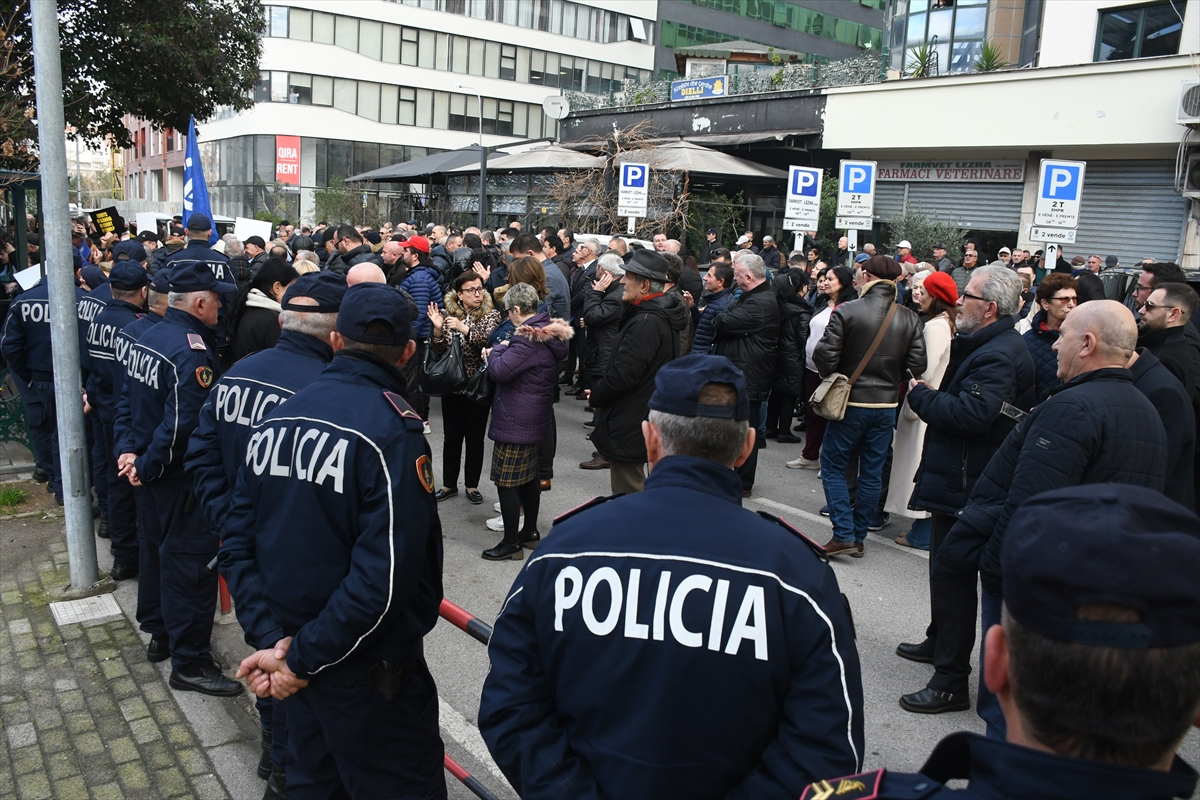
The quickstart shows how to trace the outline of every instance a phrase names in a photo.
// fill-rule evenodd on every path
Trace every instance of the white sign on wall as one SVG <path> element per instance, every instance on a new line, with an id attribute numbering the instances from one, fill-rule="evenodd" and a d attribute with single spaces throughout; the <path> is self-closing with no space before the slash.
<path id="1" fill-rule="evenodd" d="M 1002 182 L 1024 182 L 1025 160 L 947 160 L 943 161 L 883 161 L 878 164 L 878 181 L 993 183 Z"/>

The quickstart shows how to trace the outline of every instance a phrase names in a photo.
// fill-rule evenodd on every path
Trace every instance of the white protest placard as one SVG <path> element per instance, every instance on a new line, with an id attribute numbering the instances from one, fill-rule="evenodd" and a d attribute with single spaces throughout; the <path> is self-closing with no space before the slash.
<path id="1" fill-rule="evenodd" d="M 258 236 L 268 243 L 272 238 L 272 222 L 240 217 L 235 217 L 234 233 L 240 242 L 244 242 L 252 236 Z"/>

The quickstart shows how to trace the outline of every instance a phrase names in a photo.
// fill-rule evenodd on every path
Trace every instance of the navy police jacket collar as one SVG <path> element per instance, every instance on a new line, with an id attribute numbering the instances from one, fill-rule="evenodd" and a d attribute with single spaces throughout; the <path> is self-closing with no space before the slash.
<path id="1" fill-rule="evenodd" d="M 688 456 L 667 456 L 655 464 L 644 485 L 647 490 L 660 487 L 675 486 L 691 489 L 701 488 L 711 495 L 727 500 L 740 506 L 742 497 L 742 486 L 740 477 L 734 470 L 710 460 Z"/>
<path id="2" fill-rule="evenodd" d="M 1132 382 L 1133 374 L 1129 369 L 1120 367 L 1113 367 L 1094 370 L 1082 373 L 1069 381 L 1065 382 L 1049 391 L 1048 398 L 1068 389 L 1093 380 L 1116 380 Z"/>
<path id="3" fill-rule="evenodd" d="M 274 349 L 295 353 L 304 356 L 313 358 L 327 364 L 332 360 L 334 353 L 331 346 L 326 342 L 310 335 L 290 330 L 282 330 Z"/>
<path id="4" fill-rule="evenodd" d="M 407 399 L 406 381 L 399 369 L 373 353 L 355 349 L 344 349 L 337 352 L 321 377 L 337 377 L 342 376 L 355 378 L 363 377 L 377 384 L 385 390 L 394 392 Z"/>
<path id="5" fill-rule="evenodd" d="M 212 336 L 214 330 L 196 317 L 189 313 L 181 309 L 173 307 L 168 307 L 163 317 L 163 321 L 180 325 L 196 332 L 207 338 Z"/>
<path id="6" fill-rule="evenodd" d="M 970 779 L 970 795 L 988 798 L 1053 798 L 1057 800 L 1088 800 L 1099 797 L 1151 799 L 1158 798 L 1190 797 L 1196 785 L 1197 772 L 1177 756 L 1169 772 L 1117 765 L 1072 758 L 987 738 L 973 733 L 962 732 L 948 736 L 939 743 L 921 770 L 922 774 L 942 783 L 952 779 Z"/>

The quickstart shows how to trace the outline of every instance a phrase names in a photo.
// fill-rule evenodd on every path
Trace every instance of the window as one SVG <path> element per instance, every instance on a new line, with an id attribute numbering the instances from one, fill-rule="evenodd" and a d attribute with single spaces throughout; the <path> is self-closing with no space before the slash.
<path id="1" fill-rule="evenodd" d="M 289 38 L 304 41 L 311 41 L 312 37 L 312 22 L 313 12 L 303 9 L 291 8 L 290 13 Z"/>
<path id="2" fill-rule="evenodd" d="M 376 60 L 381 60 L 382 23 L 362 19 L 359 25 L 359 31 L 358 52 L 363 55 Z"/>
<path id="3" fill-rule="evenodd" d="M 335 15 L 319 12 L 313 12 L 312 29 L 312 41 L 318 43 L 333 44 L 335 37 Z"/>
<path id="4" fill-rule="evenodd" d="M 380 115 L 380 85 L 372 82 L 360 81 L 358 85 L 358 96 L 357 115 L 373 121 L 379 121 Z"/>
<path id="5" fill-rule="evenodd" d="M 290 73 L 288 103 L 308 105 L 313 104 L 313 93 L 312 88 L 313 76 L 294 73 Z"/>
<path id="6" fill-rule="evenodd" d="M 260 72 L 258 80 L 254 83 L 254 99 L 256 103 L 261 102 L 268 102 L 271 100 L 270 79 L 270 72 Z"/>
<path id="7" fill-rule="evenodd" d="M 506 80 L 512 81 L 516 79 L 517 49 L 514 45 L 500 45 L 501 50 L 499 64 L 499 79 Z"/>
<path id="8" fill-rule="evenodd" d="M 280 6 L 273 6 L 269 8 L 269 36 L 273 37 L 288 38 L 288 8 Z"/>
<path id="9" fill-rule="evenodd" d="M 1100 13 L 1094 61 L 1108 61 L 1178 54 L 1184 13 L 1185 0 L 1168 0 L 1152 4 L 1104 11 Z"/>
<path id="10" fill-rule="evenodd" d="M 399 25 L 383 25 L 382 60 L 387 63 L 401 63 L 401 29 Z"/>
<path id="11" fill-rule="evenodd" d="M 341 16 L 335 16 L 335 28 L 334 43 L 338 46 L 352 51 L 356 51 L 358 46 L 358 21 L 356 18 Z"/>
<path id="12" fill-rule="evenodd" d="M 271 102 L 288 102 L 288 72 L 273 71 L 271 73 Z"/>
<path id="13" fill-rule="evenodd" d="M 416 121 L 416 90 L 411 88 L 404 87 L 400 87 L 399 94 L 400 96 L 398 114 L 398 123 L 402 125 L 415 125 Z"/>
<path id="14" fill-rule="evenodd" d="M 335 108 L 353 114 L 357 112 L 357 81 L 345 79 L 334 78 L 333 104 Z"/>
<path id="15" fill-rule="evenodd" d="M 409 66 L 416 66 L 418 62 L 417 46 L 418 36 L 418 32 L 415 28 L 402 28 L 401 39 L 401 48 L 400 63 Z"/>
<path id="16" fill-rule="evenodd" d="M 314 105 L 332 106 L 333 102 L 333 78 L 322 76 L 313 76 L 312 95 Z"/>

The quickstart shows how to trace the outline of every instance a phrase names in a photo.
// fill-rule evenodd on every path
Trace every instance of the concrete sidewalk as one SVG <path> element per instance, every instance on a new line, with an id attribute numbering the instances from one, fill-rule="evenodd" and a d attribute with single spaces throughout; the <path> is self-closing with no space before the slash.
<path id="1" fill-rule="evenodd" d="M 224 700 L 168 689 L 169 662 L 156 665 L 145 660 L 145 637 L 132 621 L 136 602 L 136 581 L 124 581 L 109 598 L 117 600 L 98 619 L 58 624 L 51 608 L 69 582 L 64 527 L 61 517 L 0 519 L 0 721 L 5 737 L 0 744 L 0 797 L 41 798 L 172 798 L 176 797 L 257 799 L 265 787 L 255 774 L 258 752 L 258 726 L 250 695 Z M 104 540 L 97 540 L 102 573 L 112 563 Z M 215 639 L 236 641 L 237 634 L 220 624 Z M 228 654 L 223 660 L 227 673 L 236 666 Z"/>

